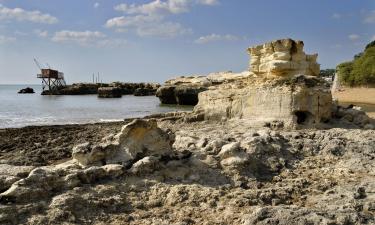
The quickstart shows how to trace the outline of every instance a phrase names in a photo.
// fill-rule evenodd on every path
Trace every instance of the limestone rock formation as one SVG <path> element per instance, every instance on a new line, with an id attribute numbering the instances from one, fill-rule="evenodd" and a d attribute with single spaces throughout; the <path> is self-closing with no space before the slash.
<path id="1" fill-rule="evenodd" d="M 248 119 L 264 123 L 275 121 L 282 121 L 285 127 L 292 127 L 297 124 L 302 125 L 311 125 L 326 121 L 331 118 L 332 102 L 331 94 L 325 83 L 317 78 L 302 75 L 296 76 L 289 80 L 282 83 L 274 82 L 259 84 L 248 85 L 243 88 L 221 87 L 217 89 L 204 92 L 199 94 L 199 104 L 194 108 L 195 114 L 204 114 L 205 119 L 210 120 L 219 120 L 223 118 L 237 118 Z"/>
<path id="2" fill-rule="evenodd" d="M 157 127 L 156 121 L 152 120 L 134 120 L 134 121 L 124 126 L 120 132 L 114 136 L 107 137 L 102 144 L 97 145 L 93 145 L 89 143 L 85 143 L 74 147 L 73 152 L 73 157 L 81 166 L 99 165 L 103 165 L 116 163 L 126 165 L 131 164 L 135 161 L 147 156 L 161 156 L 171 154 L 172 152 L 173 137 L 169 136 L 170 135 Z"/>
<path id="3" fill-rule="evenodd" d="M 234 73 L 229 71 L 227 72 L 211 73 L 206 76 L 199 75 L 187 77 L 183 76 L 172 79 L 166 81 L 164 85 L 157 89 L 156 96 L 160 98 L 161 103 L 166 104 L 193 105 L 196 105 L 198 102 L 198 94 L 209 89 L 210 88 L 224 83 L 228 83 L 246 78 L 251 74 L 247 71 L 240 73 Z"/>
<path id="4" fill-rule="evenodd" d="M 303 51 L 304 43 L 301 41 L 297 41 L 290 39 L 281 39 L 252 47 L 248 49 L 251 58 L 250 63 L 250 71 L 258 76 L 267 78 L 281 76 L 291 76 L 301 74 L 314 76 L 318 76 L 320 71 L 320 65 L 316 62 L 318 54 L 308 55 Z"/>
<path id="5" fill-rule="evenodd" d="M 289 39 L 283 39 L 274 41 L 250 48 L 249 51 L 251 55 L 250 68 L 250 72 L 253 76 L 227 84 L 223 84 L 199 94 L 199 101 L 194 110 L 195 113 L 201 115 L 207 120 L 217 120 L 235 118 L 247 119 L 265 124 L 277 123 L 278 128 L 279 127 L 315 126 L 321 123 L 326 122 L 331 118 L 332 110 L 332 97 L 329 89 L 329 85 L 322 79 L 316 77 L 319 73 L 319 64 L 316 63 L 317 55 L 306 55 L 303 51 L 303 42 Z"/>

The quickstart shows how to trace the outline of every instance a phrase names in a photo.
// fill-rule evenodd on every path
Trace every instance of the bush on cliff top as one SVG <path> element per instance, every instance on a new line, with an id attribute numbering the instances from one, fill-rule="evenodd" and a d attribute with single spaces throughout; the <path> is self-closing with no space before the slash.
<path id="1" fill-rule="evenodd" d="M 337 71 L 340 77 L 340 79 L 344 84 L 352 86 L 375 85 L 375 41 L 370 43 L 366 47 L 365 51 L 363 53 L 357 54 L 353 61 L 343 63 L 337 66 Z"/>

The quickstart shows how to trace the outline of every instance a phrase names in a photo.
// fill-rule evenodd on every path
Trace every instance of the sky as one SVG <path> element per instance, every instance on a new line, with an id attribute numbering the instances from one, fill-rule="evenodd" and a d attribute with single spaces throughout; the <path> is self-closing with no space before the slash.
<path id="1" fill-rule="evenodd" d="M 375 38 L 375 0 L 316 0 L 312 1 L 288 0 L 100 0 L 0 0 L 0 84 L 36 84 L 41 82 L 35 77 L 39 70 L 32 59 L 36 58 L 44 67 L 50 67 L 64 72 L 68 83 L 79 82 L 91 82 L 93 73 L 99 73 L 103 82 L 121 81 L 126 82 L 163 82 L 168 79 L 181 75 L 204 74 L 221 71 L 231 71 L 238 72 L 247 70 L 249 59 L 246 49 L 251 46 L 282 38 L 291 38 L 304 41 L 306 54 L 319 53 L 318 61 L 322 69 L 333 68 L 339 63 L 353 59 L 353 55 L 362 51 L 365 45 Z"/>

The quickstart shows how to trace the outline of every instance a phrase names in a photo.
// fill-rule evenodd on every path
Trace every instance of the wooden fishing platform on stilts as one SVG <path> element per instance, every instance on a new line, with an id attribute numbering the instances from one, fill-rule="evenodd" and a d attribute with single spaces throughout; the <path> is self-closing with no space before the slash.
<path id="1" fill-rule="evenodd" d="M 58 71 L 53 69 L 43 69 L 37 61 L 38 60 L 34 59 L 35 62 L 41 71 L 41 73 L 37 74 L 37 78 L 43 79 L 42 80 L 42 89 L 43 87 L 42 95 L 48 94 L 52 95 L 54 94 L 58 94 L 58 91 L 62 88 L 66 86 L 66 83 L 64 77 L 64 73 Z"/>

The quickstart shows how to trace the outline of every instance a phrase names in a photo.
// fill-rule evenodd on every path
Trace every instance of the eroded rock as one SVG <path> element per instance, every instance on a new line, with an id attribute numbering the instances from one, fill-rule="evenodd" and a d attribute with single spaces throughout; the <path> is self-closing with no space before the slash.
<path id="1" fill-rule="evenodd" d="M 157 127 L 156 121 L 152 120 L 134 120 L 134 121 L 124 126 L 120 133 L 108 139 L 103 143 L 99 145 L 92 145 L 89 143 L 82 144 L 73 148 L 73 157 L 81 166 L 113 164 L 128 164 L 147 156 L 159 156 L 173 153 L 171 146 L 174 140 L 169 135 L 169 134 Z"/>

